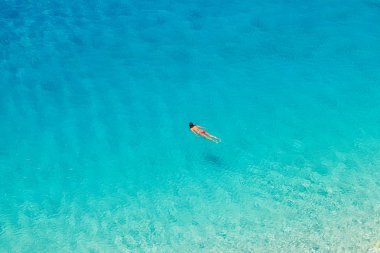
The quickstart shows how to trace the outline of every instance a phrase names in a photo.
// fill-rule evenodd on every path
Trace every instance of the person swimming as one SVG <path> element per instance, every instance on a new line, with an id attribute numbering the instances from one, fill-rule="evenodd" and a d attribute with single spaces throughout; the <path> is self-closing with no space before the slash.
<path id="1" fill-rule="evenodd" d="M 207 139 L 216 143 L 222 142 L 221 141 L 221 139 L 217 137 L 212 135 L 204 130 L 207 128 L 198 125 L 194 125 L 191 121 L 189 124 L 190 129 L 197 137 L 200 136 L 201 136 Z"/>

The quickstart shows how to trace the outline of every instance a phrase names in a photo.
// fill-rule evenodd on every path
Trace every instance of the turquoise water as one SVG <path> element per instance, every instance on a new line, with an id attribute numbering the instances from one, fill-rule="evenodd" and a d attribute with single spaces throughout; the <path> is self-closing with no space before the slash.
<path id="1" fill-rule="evenodd" d="M 140 1 L 3 1 L 0 5 L 0 186 L 0 252 L 368 252 L 380 238 L 380 4 L 379 0 L 263 1 Z M 209 131 L 224 140 L 218 145 L 193 136 L 188 129 L 189 121 L 208 127 Z"/>

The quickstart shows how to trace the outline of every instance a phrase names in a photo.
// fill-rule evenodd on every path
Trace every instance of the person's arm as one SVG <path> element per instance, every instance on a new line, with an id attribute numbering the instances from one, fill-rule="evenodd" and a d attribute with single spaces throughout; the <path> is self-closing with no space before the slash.
<path id="1" fill-rule="evenodd" d="M 190 129 L 198 138 L 199 136 L 199 135 L 195 130 L 191 129 Z"/>
<path id="2" fill-rule="evenodd" d="M 198 125 L 199 128 L 204 129 L 208 129 L 206 127 L 200 126 Z"/>

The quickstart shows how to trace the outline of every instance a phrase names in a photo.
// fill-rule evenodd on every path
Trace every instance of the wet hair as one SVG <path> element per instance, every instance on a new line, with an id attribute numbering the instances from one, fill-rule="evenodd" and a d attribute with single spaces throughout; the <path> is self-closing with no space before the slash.
<path id="1" fill-rule="evenodd" d="M 189 126 L 191 128 L 195 126 L 192 122 L 191 123 L 190 121 Z"/>

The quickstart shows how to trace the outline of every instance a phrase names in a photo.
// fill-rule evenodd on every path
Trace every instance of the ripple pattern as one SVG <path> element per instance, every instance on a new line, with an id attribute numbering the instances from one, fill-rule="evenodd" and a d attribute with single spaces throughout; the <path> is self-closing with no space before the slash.
<path id="1" fill-rule="evenodd" d="M 218 4 L 212 1 L 80 1 L 26 1 L 0 2 L 0 230 L 0 252 L 376 252 L 380 233 L 380 119 L 380 69 L 379 2 L 374 0 L 323 1 L 225 1 Z M 186 128 L 189 121 L 205 125 L 224 140 L 219 146 L 193 137 Z"/>

